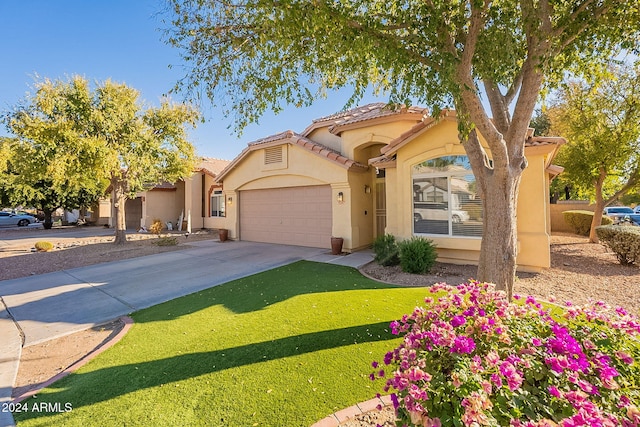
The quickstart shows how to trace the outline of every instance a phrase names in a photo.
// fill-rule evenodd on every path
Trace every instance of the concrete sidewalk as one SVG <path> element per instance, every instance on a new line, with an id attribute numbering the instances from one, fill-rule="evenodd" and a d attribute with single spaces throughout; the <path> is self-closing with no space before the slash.
<path id="1" fill-rule="evenodd" d="M 209 240 L 192 243 L 187 249 L 109 263 L 101 264 L 0 282 L 0 343 L 0 402 L 11 402 L 11 391 L 15 380 L 22 347 L 39 343 L 108 322 L 119 317 L 172 299 L 303 259 L 356 267 L 366 264 L 374 258 L 370 250 L 337 256 L 324 249 L 245 242 L 220 242 Z M 10 412 L 3 412 L 0 407 L 0 427 L 13 426 L 13 419 Z"/>

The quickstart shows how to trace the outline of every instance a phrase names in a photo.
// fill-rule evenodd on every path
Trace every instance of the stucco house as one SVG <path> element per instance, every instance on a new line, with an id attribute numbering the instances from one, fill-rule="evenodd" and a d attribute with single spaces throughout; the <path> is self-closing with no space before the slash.
<path id="1" fill-rule="evenodd" d="M 174 229 L 180 228 L 187 231 L 203 228 L 212 229 L 223 228 L 224 224 L 219 223 L 220 218 L 224 218 L 224 211 L 225 205 L 222 200 L 222 186 L 215 182 L 215 178 L 230 162 L 226 160 L 210 158 L 201 158 L 196 167 L 193 174 L 188 178 L 174 183 L 162 183 L 147 191 L 137 193 L 135 198 L 127 200 L 125 208 L 126 225 L 128 230 L 136 230 L 149 227 L 157 218 L 166 224 L 170 222 Z M 114 222 L 115 211 L 109 199 L 101 201 L 98 209 L 100 218 L 99 222 L 112 226 Z M 184 221 L 179 224 L 180 217 Z"/>
<path id="2" fill-rule="evenodd" d="M 463 148 L 459 142 L 455 111 L 445 111 L 437 119 L 430 116 L 426 109 L 417 107 L 390 109 L 383 103 L 374 103 L 317 119 L 301 133 L 287 131 L 252 142 L 216 176 L 225 217 L 208 223 L 228 230 L 232 239 L 329 248 L 332 236 L 344 238 L 343 250 L 352 251 L 368 247 L 378 235 L 390 233 L 401 239 L 420 236 L 434 240 L 441 260 L 456 263 L 477 263 L 481 241 L 483 213 L 473 174 Z M 517 261 L 520 270 L 536 271 L 549 266 L 549 181 L 561 170 L 550 163 L 565 139 L 535 137 L 528 135 L 525 151 L 529 164 L 522 177 L 518 215 L 519 252 Z"/>

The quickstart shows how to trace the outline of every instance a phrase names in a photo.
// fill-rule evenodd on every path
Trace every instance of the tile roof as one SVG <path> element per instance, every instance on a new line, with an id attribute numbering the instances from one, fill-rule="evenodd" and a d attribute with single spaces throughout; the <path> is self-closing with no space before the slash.
<path id="1" fill-rule="evenodd" d="M 205 173 L 213 177 L 220 173 L 231 161 L 221 159 L 213 158 L 208 158 L 204 157 L 196 164 L 196 171 L 200 171 Z"/>
<path id="2" fill-rule="evenodd" d="M 444 109 L 441 113 L 439 117 L 425 116 L 422 121 L 418 123 L 392 141 L 386 146 L 381 149 L 381 154 L 388 156 L 392 155 L 401 147 L 409 142 L 424 131 L 436 125 L 443 120 L 457 120 L 457 115 L 455 110 Z M 547 137 L 533 136 L 533 129 L 529 127 L 526 137 L 525 146 L 529 147 L 551 145 L 563 145 L 566 141 L 563 137 Z"/>
<path id="3" fill-rule="evenodd" d="M 565 138 L 561 137 L 553 137 L 533 136 L 529 136 L 525 142 L 525 146 L 532 146 L 557 145 L 561 145 L 567 142 Z"/>
<path id="4" fill-rule="evenodd" d="M 351 171 L 364 172 L 368 170 L 368 166 L 355 161 L 344 156 L 338 152 L 319 143 L 312 141 L 304 136 L 290 130 L 259 139 L 253 142 L 249 143 L 247 147 L 219 173 L 216 180 L 219 182 L 227 174 L 238 165 L 243 158 L 247 156 L 250 152 L 271 146 L 280 145 L 284 143 L 295 145 L 337 164 Z"/>
<path id="5" fill-rule="evenodd" d="M 412 106 L 411 107 L 399 106 L 395 107 L 389 104 L 381 102 L 369 104 L 333 114 L 313 120 L 312 124 L 305 129 L 302 133 L 303 136 L 308 136 L 312 131 L 323 127 L 327 127 L 331 133 L 338 134 L 341 130 L 350 125 L 354 126 L 362 122 L 387 118 L 396 118 L 400 115 L 410 115 L 415 120 L 420 120 L 422 116 L 426 114 L 427 110 L 425 108 Z"/>
<path id="6" fill-rule="evenodd" d="M 173 191 L 177 189 L 177 188 L 173 183 L 167 182 L 162 182 L 162 183 L 154 185 L 153 187 L 148 190 L 152 191 L 156 190 L 159 191 Z"/>

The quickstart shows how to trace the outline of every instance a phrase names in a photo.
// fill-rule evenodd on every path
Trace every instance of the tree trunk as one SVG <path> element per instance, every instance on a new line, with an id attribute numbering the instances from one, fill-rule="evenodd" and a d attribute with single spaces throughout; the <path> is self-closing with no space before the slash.
<path id="1" fill-rule="evenodd" d="M 517 226 L 516 215 L 518 192 L 521 175 L 521 171 L 513 170 L 509 173 L 502 171 L 495 171 L 489 176 L 475 177 L 487 181 L 483 187 L 492 189 L 484 193 L 482 198 L 484 211 L 483 232 L 477 278 L 480 282 L 487 282 L 496 284 L 496 289 L 505 291 L 510 301 L 512 296 L 516 270 L 517 246 Z"/>
<path id="2" fill-rule="evenodd" d="M 125 206 L 127 198 L 125 187 L 126 183 L 120 180 L 112 179 L 112 183 L 114 195 L 114 204 L 116 220 L 115 225 L 115 237 L 114 244 L 124 244 L 127 242 L 126 235 L 126 229 Z"/>
<path id="3" fill-rule="evenodd" d="M 589 241 L 592 243 L 600 243 L 596 233 L 596 227 L 601 225 L 604 208 L 604 202 L 602 190 L 603 189 L 604 181 L 607 175 L 605 169 L 600 168 L 598 177 L 595 183 L 595 203 L 593 220 L 592 221 L 589 236 Z"/>
<path id="4" fill-rule="evenodd" d="M 43 228 L 46 229 L 51 229 L 52 227 L 53 222 L 52 217 L 53 210 L 43 208 L 44 217 L 43 224 Z"/>

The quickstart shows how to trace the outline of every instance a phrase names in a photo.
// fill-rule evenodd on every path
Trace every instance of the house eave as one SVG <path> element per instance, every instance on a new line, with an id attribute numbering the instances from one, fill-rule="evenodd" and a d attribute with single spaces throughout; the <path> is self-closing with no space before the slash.
<path id="1" fill-rule="evenodd" d="M 285 144 L 293 146 L 297 146 L 320 157 L 352 172 L 366 172 L 369 168 L 368 166 L 357 162 L 344 156 L 338 152 L 292 131 L 288 131 L 277 134 L 250 143 L 224 170 L 220 172 L 216 178 L 216 182 L 222 182 L 225 176 L 235 168 L 249 153 L 260 150 Z"/>
<path id="2" fill-rule="evenodd" d="M 405 111 L 400 113 L 371 118 L 350 122 L 343 124 L 335 124 L 328 127 L 329 132 L 337 136 L 346 131 L 390 123 L 395 123 L 401 121 L 412 121 L 418 123 L 423 119 L 424 115 L 423 113 Z"/>

